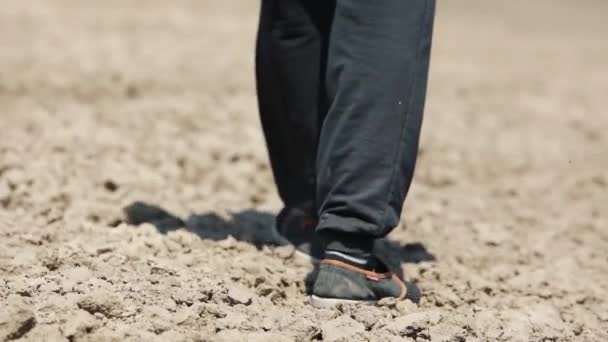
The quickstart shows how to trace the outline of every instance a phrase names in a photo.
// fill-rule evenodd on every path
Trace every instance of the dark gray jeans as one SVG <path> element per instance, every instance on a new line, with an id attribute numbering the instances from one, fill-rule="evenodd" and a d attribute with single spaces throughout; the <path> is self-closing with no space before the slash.
<path id="1" fill-rule="evenodd" d="M 319 213 L 318 233 L 325 241 L 328 248 L 352 252 L 368 252 L 374 239 L 385 236 L 398 224 L 404 200 L 413 176 L 425 101 L 435 6 L 435 0 L 262 0 L 262 5 L 257 44 L 256 67 L 259 108 L 273 171 L 280 195 L 286 206 L 296 206 L 313 201 Z"/>

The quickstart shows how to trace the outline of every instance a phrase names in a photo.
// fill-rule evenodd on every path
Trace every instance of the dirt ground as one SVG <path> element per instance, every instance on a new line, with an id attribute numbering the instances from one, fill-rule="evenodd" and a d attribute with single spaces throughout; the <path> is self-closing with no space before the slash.
<path id="1" fill-rule="evenodd" d="M 330 310 L 312 309 L 305 293 L 314 273 L 311 265 L 294 257 L 291 248 L 277 245 L 270 225 L 279 207 L 258 122 L 253 82 L 253 51 L 258 1 L 63 0 L 33 1 L 4 0 L 0 10 L 0 341 L 517 341 L 608 341 L 608 138 L 603 132 L 608 131 L 608 47 L 606 43 L 608 2 L 601 0 L 439 1 L 429 96 L 416 179 L 405 207 L 403 222 L 377 250 L 419 284 L 424 294 L 420 307 L 408 303 L 383 302 L 381 307 L 341 307 Z"/>

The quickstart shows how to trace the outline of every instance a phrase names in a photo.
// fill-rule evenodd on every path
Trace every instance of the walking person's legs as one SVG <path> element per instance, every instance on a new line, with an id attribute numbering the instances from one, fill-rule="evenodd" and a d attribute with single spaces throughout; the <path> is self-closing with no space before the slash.
<path id="1" fill-rule="evenodd" d="M 413 176 L 425 98 L 435 4 L 434 0 L 337 0 L 330 40 L 327 76 L 327 85 L 331 106 L 323 123 L 318 152 L 317 196 L 320 209 L 320 220 L 317 231 L 326 243 L 327 252 L 314 287 L 313 305 L 331 304 L 338 300 L 375 301 L 383 297 L 416 297 L 416 290 L 395 277 L 371 254 L 373 241 L 388 234 L 398 223 L 404 199 Z"/>
<path id="2" fill-rule="evenodd" d="M 279 194 L 285 206 L 277 218 L 277 228 L 280 234 L 304 253 L 318 258 L 322 252 L 318 245 L 312 245 L 317 218 L 316 191 L 316 161 L 318 140 L 320 132 L 320 117 L 328 110 L 324 83 L 327 49 L 327 40 L 333 9 L 332 0 L 262 0 L 256 52 L 256 77 L 260 115 L 272 167 Z"/>

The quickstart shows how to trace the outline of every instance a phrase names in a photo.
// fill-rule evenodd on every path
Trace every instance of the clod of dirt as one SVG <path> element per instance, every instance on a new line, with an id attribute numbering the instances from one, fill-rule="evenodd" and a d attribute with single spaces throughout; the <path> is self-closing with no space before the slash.
<path id="1" fill-rule="evenodd" d="M 115 192 L 119 188 L 118 184 L 111 180 L 107 180 L 103 182 L 104 189 L 105 189 L 110 192 Z"/>
<path id="2" fill-rule="evenodd" d="M 257 328 L 255 320 L 251 320 L 244 312 L 234 311 L 227 311 L 226 316 L 214 322 L 219 329 L 224 330 L 237 329 L 242 330 L 253 331 Z"/>
<path id="3" fill-rule="evenodd" d="M 285 259 L 287 259 L 292 258 L 295 252 L 295 248 L 291 245 L 287 245 L 285 246 L 281 246 L 274 249 L 274 254 L 280 258 Z"/>
<path id="4" fill-rule="evenodd" d="M 329 342 L 347 342 L 362 341 L 363 339 L 362 335 L 365 331 L 365 327 L 363 324 L 356 321 L 348 315 L 342 315 L 342 316 L 324 323 L 321 326 L 323 340 Z"/>
<path id="5" fill-rule="evenodd" d="M 172 315 L 166 310 L 161 307 L 157 306 L 153 306 L 148 308 L 144 312 L 145 316 L 146 316 L 145 320 L 149 322 L 150 325 L 149 330 L 153 332 L 158 335 L 165 332 L 170 330 L 172 326 Z"/>
<path id="6" fill-rule="evenodd" d="M 565 329 L 564 323 L 560 315 L 559 309 L 550 304 L 538 304 L 527 308 L 526 313 L 535 331 L 542 331 L 542 336 L 539 336 L 548 340 L 560 337 Z"/>
<path id="7" fill-rule="evenodd" d="M 190 289 L 176 289 L 171 295 L 171 297 L 177 305 L 182 305 L 191 306 L 196 302 L 201 301 L 200 302 L 208 300 L 209 296 L 201 292 Z"/>
<path id="8" fill-rule="evenodd" d="M 346 306 L 342 307 L 344 314 L 348 314 L 356 320 L 364 325 L 367 332 L 375 326 L 384 326 L 387 322 L 392 321 L 392 317 L 391 312 L 380 307 L 364 305 L 358 305 L 356 306 Z"/>
<path id="9" fill-rule="evenodd" d="M 396 305 L 395 307 L 397 311 L 398 311 L 402 314 L 411 314 L 417 312 L 418 312 L 419 308 L 416 304 L 409 300 L 405 300 L 403 301 L 399 301 Z"/>
<path id="10" fill-rule="evenodd" d="M 400 302 L 397 298 L 389 297 L 387 298 L 383 298 L 378 302 L 378 306 L 383 307 L 392 308 L 396 308 L 397 304 Z"/>
<path id="11" fill-rule="evenodd" d="M 7 300 L 7 303 L 0 308 L 0 341 L 9 341 L 19 339 L 35 327 L 37 321 L 34 313 L 24 301 L 19 298 L 12 297 Z"/>
<path id="12" fill-rule="evenodd" d="M 489 321 L 487 325 L 490 329 L 488 330 L 487 335 L 493 335 L 507 340 L 518 341 L 523 341 L 528 339 L 532 336 L 533 328 L 531 323 L 526 316 L 520 312 L 513 310 L 502 311 L 500 316 L 503 322 L 500 326 L 496 326 L 496 316 L 488 316 Z"/>
<path id="13" fill-rule="evenodd" d="M 59 257 L 56 251 L 49 251 L 44 257 L 43 256 L 42 265 L 48 269 L 48 270 L 53 271 L 57 270 L 62 264 L 63 263 L 61 259 Z"/>
<path id="14" fill-rule="evenodd" d="M 440 324 L 430 327 L 430 340 L 440 342 L 462 342 L 466 341 L 466 330 L 455 324 L 447 323 L 445 324 Z"/>
<path id="15" fill-rule="evenodd" d="M 441 319 L 441 314 L 438 312 L 433 311 L 429 312 L 424 312 L 414 313 L 397 318 L 386 326 L 387 330 L 392 333 L 404 337 L 409 337 L 415 339 L 430 339 L 429 325 L 430 326 L 438 324 Z"/>
<path id="16" fill-rule="evenodd" d="M 196 304 L 196 305 L 185 307 L 178 311 L 173 315 L 173 319 L 175 323 L 179 326 L 186 326 L 193 327 L 197 325 L 197 320 L 199 316 L 203 309 L 200 304 Z"/>
<path id="17" fill-rule="evenodd" d="M 223 249 L 228 250 L 235 249 L 237 244 L 237 240 L 231 235 L 230 234 L 227 238 L 218 242 L 218 246 Z"/>
<path id="18" fill-rule="evenodd" d="M 212 320 L 215 320 L 219 318 L 223 318 L 227 315 L 225 310 L 224 310 L 223 306 L 213 303 L 206 303 L 202 305 L 201 304 L 199 315 L 204 318 L 208 318 Z"/>
<path id="19" fill-rule="evenodd" d="M 241 304 L 247 306 L 251 304 L 253 295 L 250 291 L 242 287 L 233 286 L 228 289 L 227 300 L 232 305 Z"/>
<path id="20" fill-rule="evenodd" d="M 85 335 L 89 334 L 98 328 L 100 325 L 92 315 L 85 311 L 79 311 L 72 316 L 68 317 L 65 324 L 61 327 L 61 331 L 63 335 L 70 340 L 75 340 L 83 338 Z"/>
<path id="21" fill-rule="evenodd" d="M 120 299 L 111 293 L 105 290 L 99 289 L 86 296 L 79 300 L 77 304 L 79 308 L 88 312 L 91 314 L 99 313 L 108 318 L 116 318 L 128 315 Z"/>

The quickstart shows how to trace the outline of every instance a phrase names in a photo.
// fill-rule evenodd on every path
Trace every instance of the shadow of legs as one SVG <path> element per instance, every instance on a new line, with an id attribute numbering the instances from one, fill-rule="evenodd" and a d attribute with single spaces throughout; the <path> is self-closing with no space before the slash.
<path id="1" fill-rule="evenodd" d="M 234 214 L 227 218 L 222 217 L 214 213 L 194 214 L 184 220 L 160 207 L 142 202 L 135 202 L 124 208 L 124 212 L 128 223 L 135 225 L 146 223 L 153 224 L 160 233 L 165 234 L 173 230 L 184 228 L 196 234 L 201 238 L 216 241 L 221 241 L 231 236 L 237 240 L 252 244 L 260 249 L 264 246 L 278 246 L 282 245 L 274 228 L 275 214 L 249 209 Z M 436 261 L 435 256 L 428 251 L 422 243 L 401 244 L 400 242 L 387 239 L 376 240 L 373 253 L 381 259 L 389 268 L 393 272 L 403 277 L 401 265 L 405 263 L 416 263 L 428 261 Z M 310 293 L 318 272 L 318 265 L 314 265 L 314 269 L 305 277 L 306 289 Z"/>
<path id="2" fill-rule="evenodd" d="M 250 243 L 261 249 L 265 245 L 275 246 L 281 244 L 273 228 L 275 214 L 253 210 L 245 210 L 234 214 L 227 219 L 214 213 L 194 214 L 184 220 L 158 206 L 140 202 L 134 202 L 123 209 L 128 223 L 135 225 L 146 223 L 153 224 L 162 235 L 180 228 L 185 228 L 194 233 L 203 239 L 218 241 L 223 240 L 231 236 L 237 240 Z"/>

